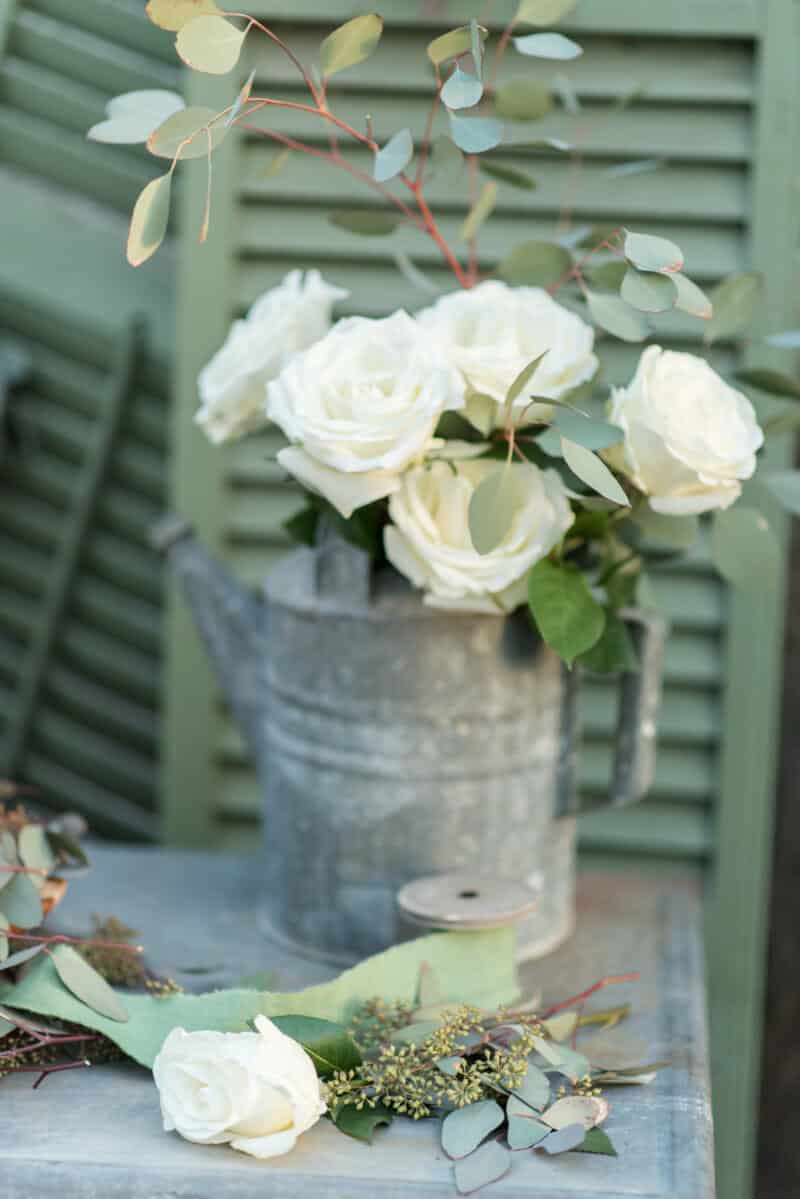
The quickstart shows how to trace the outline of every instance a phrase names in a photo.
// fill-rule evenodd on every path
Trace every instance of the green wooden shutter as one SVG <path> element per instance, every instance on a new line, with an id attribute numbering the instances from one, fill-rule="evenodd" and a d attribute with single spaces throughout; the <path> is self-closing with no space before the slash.
<path id="1" fill-rule="evenodd" d="M 592 121 L 574 220 L 594 224 L 612 217 L 674 239 L 684 248 L 693 278 L 707 287 L 729 272 L 756 265 L 770 275 L 763 328 L 791 327 L 797 320 L 794 272 L 797 80 L 800 5 L 791 0 L 674 0 L 668 5 L 583 0 L 569 19 L 587 54 L 569 73 Z M 688 561 L 661 575 L 656 588 L 674 629 L 668 653 L 656 783 L 640 809 L 594 815 L 582 821 L 583 850 L 620 862 L 666 861 L 704 870 L 710 886 L 709 959 L 721 1195 L 733 1199 L 750 1195 L 757 1090 L 760 1006 L 782 597 L 731 596 L 710 569 L 706 545 Z M 217 162 L 216 229 L 207 248 L 186 258 L 181 281 L 175 500 L 241 576 L 256 584 L 285 545 L 279 524 L 295 503 L 291 489 L 266 459 L 278 443 L 270 436 L 211 452 L 193 425 L 196 371 L 221 342 L 230 320 L 293 266 L 317 267 L 353 292 L 346 310 L 371 314 L 422 302 L 392 264 L 391 251 L 402 248 L 440 284 L 447 280 L 431 246 L 422 239 L 360 240 L 326 225 L 329 208 L 369 203 L 347 176 L 298 155 L 277 178 L 263 178 L 264 143 L 230 138 Z M 259 815 L 257 790 L 239 738 L 220 707 L 187 614 L 177 599 L 172 605 L 167 701 L 166 829 L 174 839 L 238 838 Z M 336 79 L 336 110 L 358 125 L 369 111 L 380 140 L 407 122 L 419 136 L 428 102 L 424 46 L 433 33 L 474 16 L 474 5 L 460 0 L 441 7 L 410 2 L 387 5 L 387 42 L 373 59 Z M 515 241 L 551 232 L 565 184 L 563 162 L 542 153 L 503 151 L 504 159 L 524 164 L 539 180 L 539 190 L 525 196 L 505 190 L 481 247 L 489 265 Z M 308 62 L 332 23 L 370 8 L 367 4 L 263 0 L 252 10 L 269 18 Z M 607 774 L 613 702 L 607 688 L 591 683 L 584 707 L 587 734 L 583 768 L 585 789 L 600 792 Z M 278 52 L 258 50 L 255 64 L 270 93 L 297 99 L 298 84 Z M 660 341 L 676 349 L 697 346 L 698 327 L 674 314 L 663 320 Z M 196 102 L 229 103 L 235 80 L 209 81 L 192 74 L 187 83 Z M 611 382 L 629 377 L 637 350 L 614 343 L 602 350 Z M 603 174 L 614 163 L 652 157 L 665 159 L 662 170 L 619 180 Z M 605 121 L 600 113 L 636 82 L 647 89 L 629 109 Z M 186 239 L 199 224 L 202 184 L 185 195 Z M 437 189 L 446 232 L 456 231 L 464 210 Z M 274 129 L 309 134 L 304 118 L 277 112 Z M 556 114 L 536 130 L 564 136 L 567 122 Z M 732 366 L 736 347 L 723 345 L 713 355 L 721 368 Z M 516 1 L 495 4 L 491 22 L 502 25 Z M 773 463 L 788 461 L 788 446 L 770 450 Z M 517 59 L 512 73 L 523 76 L 535 68 Z"/>

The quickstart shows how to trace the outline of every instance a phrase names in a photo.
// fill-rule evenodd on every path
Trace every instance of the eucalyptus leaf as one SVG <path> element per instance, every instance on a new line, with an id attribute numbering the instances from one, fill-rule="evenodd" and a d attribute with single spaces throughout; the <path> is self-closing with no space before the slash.
<path id="1" fill-rule="evenodd" d="M 515 22 L 523 22 L 537 26 L 551 26 L 558 23 L 576 6 L 577 0 L 521 0 L 515 18 Z"/>
<path id="2" fill-rule="evenodd" d="M 440 295 L 440 288 L 422 272 L 404 251 L 396 251 L 393 257 L 398 269 L 411 284 L 426 294 L 436 296 Z"/>
<path id="3" fill-rule="evenodd" d="M 545 1038 L 536 1037 L 535 1042 L 535 1050 L 558 1071 L 568 1077 L 572 1082 L 576 1082 L 590 1072 L 591 1068 L 589 1060 L 582 1054 L 562 1044 L 553 1042 Z M 601 608 L 603 619 L 603 628 L 605 621 L 605 611 Z"/>
<path id="4" fill-rule="evenodd" d="M 550 1133 L 548 1137 L 538 1146 L 549 1154 L 554 1155 L 575 1150 L 582 1144 L 586 1136 L 586 1131 L 583 1125 L 577 1123 L 569 1125 Z"/>
<path id="5" fill-rule="evenodd" d="M 345 1071 L 358 1067 L 361 1063 L 361 1054 L 345 1026 L 327 1020 L 303 1015 L 276 1016 L 273 1021 L 284 1034 L 302 1045 L 311 1058 L 319 1076 L 325 1078 L 340 1070 Z"/>
<path id="6" fill-rule="evenodd" d="M 559 1099 L 543 1113 L 542 1119 L 552 1127 L 557 1130 L 579 1124 L 586 1130 L 598 1124 L 607 1116 L 609 1109 L 608 1102 L 599 1097 L 582 1095 L 569 1095 Z"/>
<path id="7" fill-rule="evenodd" d="M 392 1111 L 379 1102 L 375 1107 L 364 1107 L 360 1110 L 352 1104 L 340 1108 L 332 1114 L 334 1123 L 339 1130 L 347 1135 L 370 1144 L 372 1143 L 375 1130 L 380 1126 L 389 1126 L 393 1121 Z"/>
<path id="8" fill-rule="evenodd" d="M 626 494 L 612 473 L 603 461 L 589 449 L 562 435 L 561 446 L 564 459 L 573 473 L 597 493 L 623 506 L 628 506 L 630 502 Z"/>
<path id="9" fill-rule="evenodd" d="M 538 80 L 516 79 L 502 83 L 497 89 L 494 99 L 494 106 L 497 116 L 504 119 L 516 121 L 525 121 L 542 119 L 553 107 L 553 99 L 550 89 Z"/>
<path id="10" fill-rule="evenodd" d="M 25 963 L 31 960 L 44 950 L 45 946 L 42 942 L 19 950 L 9 956 L 4 957 L 0 956 L 0 970 L 9 970 Z M 0 939 L 5 940 L 5 936 Z"/>
<path id="11" fill-rule="evenodd" d="M 432 140 L 429 159 L 428 176 L 432 178 L 437 175 L 449 178 L 455 177 L 462 171 L 464 159 L 463 155 L 451 138 L 443 133 Z"/>
<path id="12" fill-rule="evenodd" d="M 27 874 L 19 873 L 14 875 L 12 880 L 0 893 L 0 912 L 5 915 L 10 925 L 22 929 L 36 928 L 43 921 L 43 912 L 38 889 Z"/>
<path id="13" fill-rule="evenodd" d="M 651 173 L 664 167 L 667 163 L 663 158 L 652 158 L 638 159 L 616 164 L 606 169 L 601 173 L 607 178 L 626 178 Z"/>
<path id="14" fill-rule="evenodd" d="M 606 1132 L 602 1129 L 597 1127 L 591 1129 L 587 1132 L 583 1141 L 580 1145 L 575 1146 L 575 1151 L 593 1154 L 611 1156 L 619 1156 Z"/>
<path id="15" fill-rule="evenodd" d="M 239 115 L 250 96 L 256 73 L 256 69 L 252 68 L 250 74 L 238 93 L 225 122 L 225 129 L 229 128 L 234 122 Z"/>
<path id="16" fill-rule="evenodd" d="M 763 276 L 757 271 L 730 275 L 713 290 L 710 297 L 713 309 L 713 313 L 705 335 L 706 344 L 711 344 L 721 338 L 728 338 L 739 334 L 749 325 L 763 294 Z"/>
<path id="17" fill-rule="evenodd" d="M 681 273 L 676 273 L 671 277 L 677 293 L 675 304 L 676 308 L 700 319 L 709 320 L 713 317 L 713 306 L 711 301 L 697 285 L 685 275 Z"/>
<path id="18" fill-rule="evenodd" d="M 29 875 L 30 880 L 40 889 L 53 869 L 55 864 L 54 858 L 49 845 L 44 827 L 30 823 L 25 825 L 20 829 L 17 840 L 19 857 L 23 865 L 40 873 L 33 875 Z"/>
<path id="19" fill-rule="evenodd" d="M 392 1036 L 393 1041 L 404 1044 L 417 1045 L 421 1044 L 439 1028 L 439 1021 L 434 1019 L 418 1020 L 402 1028 Z"/>
<path id="20" fill-rule="evenodd" d="M 323 74 L 326 78 L 366 60 L 375 50 L 380 40 L 383 29 L 383 19 L 378 15 L 373 13 L 355 17 L 340 26 L 324 39 L 320 47 L 320 62 Z"/>
<path id="21" fill-rule="evenodd" d="M 412 135 L 407 127 L 396 132 L 383 147 L 375 155 L 373 166 L 373 177 L 378 182 L 386 182 L 405 170 L 413 155 L 414 149 Z"/>
<path id="22" fill-rule="evenodd" d="M 455 1159 L 463 1158 L 472 1153 L 491 1132 L 502 1124 L 504 1119 L 504 1111 L 495 1100 L 482 1100 L 454 1110 L 447 1115 L 442 1122 L 441 1135 L 442 1147 L 449 1157 Z"/>
<path id="23" fill-rule="evenodd" d="M 427 56 L 434 65 L 438 65 L 450 59 L 472 51 L 474 31 L 472 25 L 463 25 L 443 34 L 432 40 L 428 45 L 426 49 Z M 478 25 L 477 30 L 480 41 L 485 41 L 489 31 L 485 27 Z"/>
<path id="24" fill-rule="evenodd" d="M 505 395 L 505 408 L 510 409 L 521 395 L 535 374 L 541 363 L 549 351 L 549 349 L 539 354 L 528 363 L 522 369 L 512 381 Z"/>
<path id="25" fill-rule="evenodd" d="M 538 186 L 534 178 L 520 169 L 490 160 L 483 156 L 478 161 L 480 170 L 497 181 L 522 190 L 535 190 Z"/>
<path id="26" fill-rule="evenodd" d="M 425 962 L 420 967 L 418 978 L 418 988 L 417 997 L 418 1009 L 441 1003 L 442 999 L 442 989 L 440 980 L 436 971 L 429 963 Z"/>
<path id="27" fill-rule="evenodd" d="M 61 946 L 58 953 L 52 954 L 52 960 L 61 982 L 75 997 L 94 1011 L 107 1018 L 125 1024 L 129 1019 L 129 1014 L 121 999 L 100 974 L 83 958 L 68 946 Z"/>
<path id="28" fill-rule="evenodd" d="M 591 648 L 602 635 L 605 622 L 605 609 L 594 599 L 584 574 L 569 564 L 555 564 L 544 558 L 532 568 L 529 574 L 529 605 L 538 629 L 544 641 L 570 665 L 579 654 Z"/>
<path id="29" fill-rule="evenodd" d="M 497 199 L 498 185 L 494 180 L 485 183 L 480 194 L 463 222 L 460 232 L 461 239 L 466 242 L 472 241 L 476 236 L 480 228 L 493 210 Z"/>
<path id="30" fill-rule="evenodd" d="M 483 1145 L 470 1156 L 457 1162 L 454 1171 L 456 1185 L 460 1194 L 470 1194 L 502 1178 L 511 1169 L 512 1159 L 510 1151 L 498 1141 L 494 1140 Z"/>
<path id="31" fill-rule="evenodd" d="M 777 348 L 796 349 L 800 349 L 800 330 L 790 330 L 768 335 L 763 339 L 766 344 Z"/>
<path id="32" fill-rule="evenodd" d="M 369 210 L 358 211 L 345 209 L 333 212 L 329 216 L 330 223 L 349 232 L 364 236 L 385 236 L 394 232 L 400 222 L 400 217 L 388 212 Z"/>
<path id="33" fill-rule="evenodd" d="M 756 510 L 739 504 L 732 508 L 715 512 L 712 525 L 712 550 L 714 562 L 720 574 L 732 584 L 745 590 L 763 592 L 776 586 L 780 572 L 781 550 L 776 538 L 765 516 Z"/>
<path id="34" fill-rule="evenodd" d="M 581 113 L 582 107 L 577 94 L 570 80 L 563 73 L 559 73 L 554 76 L 552 81 L 553 87 L 565 111 L 572 116 L 576 116 Z"/>
<path id="35" fill-rule="evenodd" d="M 441 95 L 442 100 L 449 109 L 458 110 L 472 107 L 481 100 L 483 93 L 483 84 L 479 78 L 462 70 L 457 65 L 442 88 Z"/>
<path id="36" fill-rule="evenodd" d="M 488 436 L 495 426 L 498 409 L 498 405 L 492 396 L 479 393 L 471 393 L 467 398 L 464 410 L 464 415 L 469 423 L 484 436 Z"/>
<path id="37" fill-rule="evenodd" d="M 550 1127 L 539 1120 L 527 1105 L 523 1104 L 512 1096 L 507 1103 L 506 1112 L 508 1124 L 507 1140 L 510 1149 L 514 1151 L 532 1149 L 551 1133 Z"/>
<path id="38" fill-rule="evenodd" d="M 624 440 L 624 432 L 621 428 L 606 421 L 584 415 L 565 407 L 557 407 L 554 422 L 561 434 L 589 450 L 598 450 L 608 448 Z"/>
<path id="39" fill-rule="evenodd" d="M 7 959 L 9 952 L 9 945 L 7 933 L 9 928 L 9 922 L 4 914 L 0 912 L 0 968 L 3 968 L 2 963 Z M 0 1029 L 0 1036 L 4 1035 Z"/>
<path id="40" fill-rule="evenodd" d="M 604 630 L 599 640 L 580 657 L 580 663 L 586 669 L 594 673 L 603 674 L 623 672 L 636 672 L 639 668 L 639 664 L 631 636 L 625 623 L 615 612 L 606 609 L 606 618 Z"/>
<path id="41" fill-rule="evenodd" d="M 482 555 L 488 554 L 498 547 L 506 536 L 520 507 L 521 499 L 518 475 L 511 463 L 498 466 L 488 473 L 474 491 L 469 503 L 468 516 L 470 537 L 475 550 Z"/>
<path id="42" fill-rule="evenodd" d="M 786 511 L 794 515 L 800 515 L 800 471 L 792 470 L 777 472 L 770 472 L 759 476 L 760 480 L 771 492 Z"/>
<path id="43" fill-rule="evenodd" d="M 567 275 L 573 266 L 572 257 L 567 249 L 554 243 L 536 240 L 530 240 L 519 244 L 513 248 L 507 257 L 500 262 L 497 269 L 499 274 L 504 281 L 514 286 L 540 286 L 545 288 L 554 284 Z"/>
<path id="44" fill-rule="evenodd" d="M 192 106 L 172 115 L 149 136 L 147 143 L 148 151 L 156 157 L 171 159 L 179 153 L 180 161 L 208 157 L 209 137 L 212 151 L 222 142 L 228 131 L 222 121 L 209 125 L 219 113 L 210 107 Z"/>
<path id="45" fill-rule="evenodd" d="M 626 342 L 640 342 L 648 335 L 650 328 L 644 317 L 618 297 L 592 291 L 587 288 L 585 294 L 590 314 L 594 322 L 601 328 Z"/>
<path id="46" fill-rule="evenodd" d="M 626 229 L 623 250 L 628 261 L 640 270 L 644 271 L 673 274 L 681 271 L 683 266 L 683 253 L 676 244 L 664 238 L 647 234 L 636 233 Z"/>
<path id="47" fill-rule="evenodd" d="M 185 107 L 182 97 L 177 93 L 162 89 L 145 89 L 119 95 L 113 98 L 106 106 L 106 119 L 92 126 L 86 135 L 89 140 L 110 144 L 135 144 L 145 142 L 149 136 L 162 122 Z"/>
<path id="48" fill-rule="evenodd" d="M 608 262 L 600 263 L 584 272 L 589 278 L 593 286 L 611 290 L 615 290 L 620 288 L 630 268 L 624 261 L 615 260 Z"/>
<path id="49" fill-rule="evenodd" d="M 238 62 L 246 35 L 246 29 L 239 29 L 231 21 L 216 15 L 195 17 L 182 26 L 176 37 L 176 49 L 179 56 L 186 65 L 199 72 L 220 75 L 229 73 Z"/>
<path id="50" fill-rule="evenodd" d="M 551 60 L 559 60 L 563 61 L 575 59 L 584 53 L 582 47 L 562 34 L 551 32 L 520 36 L 513 39 L 515 48 L 520 54 Z"/>
<path id="51" fill-rule="evenodd" d="M 800 380 L 784 373 L 766 368 L 749 368 L 736 371 L 736 379 L 748 385 L 770 394 L 793 399 L 800 399 Z"/>
<path id="52" fill-rule="evenodd" d="M 221 15 L 221 11 L 214 0 L 149 0 L 145 7 L 145 12 L 150 21 L 161 29 L 177 32 L 191 20 L 202 15 Z"/>
<path id="53" fill-rule="evenodd" d="M 463 117 L 450 113 L 450 127 L 452 139 L 459 148 L 466 153 L 481 153 L 496 147 L 503 139 L 503 127 L 502 122 L 491 118 L 469 117 Z"/>
<path id="54" fill-rule="evenodd" d="M 148 183 L 138 196 L 131 218 L 126 251 L 129 263 L 133 266 L 139 266 L 152 257 L 162 242 L 168 226 L 172 176 L 169 172 Z"/>
<path id="55" fill-rule="evenodd" d="M 541 1113 L 548 1104 L 550 1097 L 550 1082 L 546 1074 L 535 1064 L 530 1063 L 525 1076 L 520 1084 L 515 1088 L 509 1103 L 521 1104 L 528 1112 L 532 1108 Z"/>
<path id="56" fill-rule="evenodd" d="M 639 310 L 648 313 L 658 313 L 667 311 L 675 306 L 677 299 L 677 289 L 672 278 L 666 275 L 655 273 L 641 273 L 638 269 L 628 268 L 621 285 L 620 292 L 622 300 Z"/>
<path id="57" fill-rule="evenodd" d="M 283 147 L 277 151 L 267 159 L 265 166 L 259 172 L 258 177 L 263 180 L 271 178 L 281 172 L 291 157 L 291 150 L 287 147 Z"/>
<path id="58" fill-rule="evenodd" d="M 436 1066 L 439 1071 L 449 1077 L 456 1077 L 464 1065 L 464 1059 L 459 1055 L 447 1057 L 441 1058 L 436 1061 Z"/>

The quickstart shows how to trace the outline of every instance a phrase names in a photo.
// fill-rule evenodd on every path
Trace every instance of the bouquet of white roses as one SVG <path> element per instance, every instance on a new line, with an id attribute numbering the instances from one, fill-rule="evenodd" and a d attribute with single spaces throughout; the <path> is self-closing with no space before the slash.
<path id="1" fill-rule="evenodd" d="M 150 0 L 146 11 L 157 25 L 175 32 L 178 55 L 194 70 L 220 75 L 233 70 L 248 36 L 265 36 L 290 59 L 309 90 L 306 105 L 256 94 L 254 72 L 224 111 L 186 107 L 172 93 L 135 93 L 117 98 L 89 136 L 106 141 L 145 140 L 152 155 L 172 160 L 168 171 L 145 187 L 134 208 L 127 253 L 136 266 L 155 252 L 166 230 L 172 174 L 182 158 L 208 158 L 232 129 L 239 125 L 278 144 L 277 170 L 294 154 L 312 154 L 346 170 L 382 196 L 383 210 L 334 212 L 332 222 L 360 236 L 389 236 L 401 223 L 432 239 L 459 286 L 414 314 L 399 310 L 380 320 L 353 315 L 332 322 L 333 305 L 347 294 L 314 271 L 292 271 L 232 326 L 226 342 L 200 375 L 198 422 L 214 443 L 227 442 L 273 422 L 287 436 L 277 460 L 308 493 L 306 506 L 287 526 L 294 537 L 313 543 L 320 518 L 405 576 L 431 606 L 500 614 L 527 604 L 543 638 L 562 657 L 597 670 L 631 669 L 636 658 L 619 610 L 643 599 L 646 564 L 692 546 L 703 514 L 714 513 L 713 544 L 718 568 L 734 582 L 765 571 L 778 546 L 761 512 L 743 505 L 731 511 L 755 470 L 765 434 L 750 398 L 698 355 L 649 345 L 628 383 L 600 397 L 596 331 L 632 343 L 648 338 L 651 316 L 676 309 L 707 323 L 706 344 L 739 334 L 757 306 L 762 282 L 755 273 L 732 276 L 709 299 L 683 272 L 683 252 L 668 239 L 622 228 L 562 230 L 553 241 L 524 241 L 491 270 L 483 266 L 477 242 L 502 186 L 531 187 L 527 174 L 486 153 L 514 141 L 514 122 L 536 120 L 551 103 L 541 82 L 531 76 L 495 86 L 496 67 L 510 45 L 526 60 L 576 59 L 582 47 L 551 30 L 513 36 L 517 27 L 544 27 L 571 9 L 571 1 L 524 0 L 489 55 L 488 31 L 475 21 L 434 38 L 427 48 L 434 93 L 428 121 L 418 145 L 405 127 L 380 141 L 367 116 L 363 132 L 335 114 L 328 91 L 332 77 L 375 52 L 383 26 L 377 14 L 355 17 L 322 41 L 318 66 L 305 66 L 271 28 L 253 18 L 224 14 L 212 0 L 197 8 L 175 0 Z M 424 192 L 431 176 L 444 169 L 462 173 L 468 200 L 460 254 L 446 241 Z M 287 105 L 318 117 L 331 136 L 329 151 L 288 137 L 270 125 L 271 113 Z M 800 384 L 772 371 L 742 372 L 746 384 L 796 400 Z M 786 473 L 765 482 L 790 509 L 798 507 L 797 477 Z M 341 138 L 373 156 L 369 175 L 343 153 Z M 397 265 L 420 289 L 437 291 L 403 253 Z M 539 142 L 539 153 L 580 155 L 580 148 L 551 138 Z M 794 332 L 773 336 L 773 345 L 800 345 Z"/>

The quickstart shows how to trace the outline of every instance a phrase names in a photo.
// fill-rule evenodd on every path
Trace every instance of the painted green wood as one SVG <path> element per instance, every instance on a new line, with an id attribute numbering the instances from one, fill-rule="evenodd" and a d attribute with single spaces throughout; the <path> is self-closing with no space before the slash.
<path id="1" fill-rule="evenodd" d="M 707 937 L 715 1114 L 720 1132 L 717 1161 L 719 1195 L 747 1199 L 753 1194 L 773 818 L 773 796 L 777 749 L 785 591 L 784 579 L 773 594 L 735 592 L 730 599 L 726 654 L 725 729 L 720 766 L 721 795 L 714 832 L 717 849 L 708 908 Z M 795 189 L 800 153 L 796 114 L 800 103 L 797 62 L 800 45 L 800 6 L 793 0 L 769 0 L 761 5 L 762 33 L 752 194 L 751 259 L 768 277 L 767 297 L 758 323 L 764 332 L 795 325 L 800 315 L 797 288 L 798 219 Z M 749 498 L 761 506 L 788 548 L 787 524 L 764 492 L 752 487 Z M 770 445 L 766 460 L 778 468 L 792 465 L 792 443 Z M 753 346 L 748 359 L 761 365 L 771 361 L 766 347 Z M 794 356 L 773 352 L 772 362 L 785 368 Z"/>

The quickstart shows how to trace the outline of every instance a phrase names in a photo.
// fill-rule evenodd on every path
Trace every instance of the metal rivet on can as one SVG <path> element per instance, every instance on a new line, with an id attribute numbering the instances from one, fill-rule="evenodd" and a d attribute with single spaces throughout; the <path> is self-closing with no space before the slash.
<path id="1" fill-rule="evenodd" d="M 414 925 L 436 930 L 463 931 L 498 928 L 512 924 L 531 913 L 538 903 L 539 893 L 528 885 L 517 880 L 501 878 L 493 875 L 482 875 L 469 871 L 462 871 L 416 879 L 402 887 L 397 896 L 398 906 L 403 917 Z"/>

